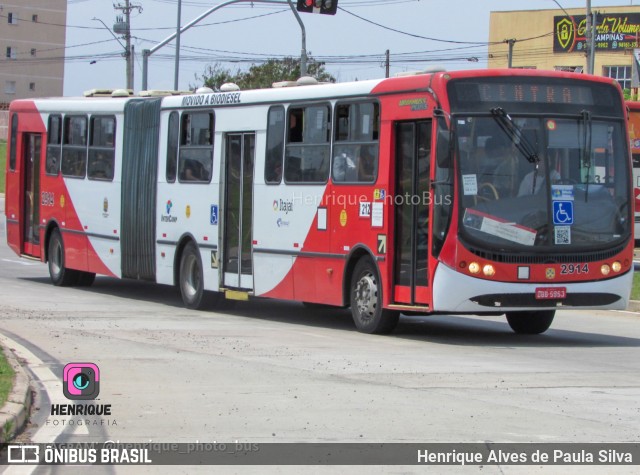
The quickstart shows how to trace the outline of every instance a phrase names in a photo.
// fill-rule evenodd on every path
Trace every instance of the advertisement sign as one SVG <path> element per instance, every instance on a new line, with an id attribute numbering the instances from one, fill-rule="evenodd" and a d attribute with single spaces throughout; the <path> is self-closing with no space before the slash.
<path id="1" fill-rule="evenodd" d="M 639 47 L 638 38 L 640 31 L 640 13 L 602 13 L 597 15 L 596 33 L 594 42 L 596 50 L 606 51 L 627 50 Z M 586 48 L 586 15 L 576 15 L 571 17 L 565 16 L 554 16 L 554 44 L 553 49 L 554 53 L 584 52 Z"/>

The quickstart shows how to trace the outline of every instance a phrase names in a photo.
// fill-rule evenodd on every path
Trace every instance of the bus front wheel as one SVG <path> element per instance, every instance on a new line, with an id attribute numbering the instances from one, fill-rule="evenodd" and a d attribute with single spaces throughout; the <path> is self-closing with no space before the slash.
<path id="1" fill-rule="evenodd" d="M 182 254 L 180 263 L 179 286 L 182 299 L 185 306 L 190 309 L 202 309 L 205 303 L 204 294 L 203 270 L 200 255 L 196 246 L 193 242 L 189 242 L 185 247 Z"/>
<path id="2" fill-rule="evenodd" d="M 54 229 L 51 234 L 48 247 L 48 269 L 52 283 L 56 286 L 70 286 L 75 284 L 78 279 L 78 271 L 71 269 L 65 267 L 65 254 L 64 245 L 60 231 L 58 229 Z"/>
<path id="3" fill-rule="evenodd" d="M 545 332 L 552 324 L 555 314 L 555 310 L 549 310 L 545 311 L 534 311 L 512 312 L 506 313 L 507 322 L 513 331 L 518 334 L 540 334 Z"/>
<path id="4" fill-rule="evenodd" d="M 384 309 L 382 305 L 382 289 L 377 269 L 370 259 L 365 257 L 360 259 L 356 265 L 351 279 L 350 294 L 351 313 L 358 330 L 364 333 L 377 334 L 383 334 L 390 333 L 397 325 L 399 318 L 399 312 Z"/>

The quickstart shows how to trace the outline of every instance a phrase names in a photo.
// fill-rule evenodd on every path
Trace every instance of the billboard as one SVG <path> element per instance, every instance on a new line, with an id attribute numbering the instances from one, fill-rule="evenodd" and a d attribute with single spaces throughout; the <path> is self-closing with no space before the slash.
<path id="1" fill-rule="evenodd" d="M 595 50 L 606 51 L 627 50 L 639 47 L 638 38 L 640 34 L 640 13 L 602 13 L 597 15 L 597 22 L 595 38 Z M 586 15 L 577 15 L 573 16 L 554 16 L 554 42 L 553 49 L 554 53 L 584 52 L 586 48 Z"/>

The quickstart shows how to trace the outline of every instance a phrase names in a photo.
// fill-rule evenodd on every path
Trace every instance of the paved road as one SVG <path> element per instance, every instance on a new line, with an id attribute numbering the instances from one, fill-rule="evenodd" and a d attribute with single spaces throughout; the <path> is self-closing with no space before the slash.
<path id="1" fill-rule="evenodd" d="M 56 441 L 191 442 L 198 441 L 292 442 L 640 442 L 640 317 L 626 312 L 560 311 L 551 329 L 542 336 L 521 336 L 513 334 L 501 317 L 473 318 L 454 316 L 402 320 L 392 336 L 373 336 L 356 333 L 347 311 L 310 311 L 299 304 L 255 300 L 223 313 L 184 310 L 176 291 L 170 287 L 98 277 L 92 288 L 54 288 L 49 282 L 46 265 L 17 258 L 5 244 L 4 230 L 0 228 L 0 337 L 25 360 L 41 391 L 29 436 L 36 441 Z M 95 362 L 101 370 L 100 404 L 112 404 L 112 416 L 103 418 L 103 425 L 61 426 L 63 419 L 48 415 L 52 403 L 66 403 L 59 378 L 66 362 Z M 531 467 L 485 467 L 481 473 L 531 473 Z M 214 473 L 265 473 L 264 468 L 226 469 Z M 414 467 L 378 468 L 387 473 L 413 473 Z M 603 473 L 600 469 L 573 467 L 581 473 Z M 619 467 L 607 473 L 634 473 Z M 282 469 L 277 473 L 302 473 L 293 469 Z M 116 473 L 133 473 L 119 466 Z M 321 472 L 317 467 L 303 473 Z"/>

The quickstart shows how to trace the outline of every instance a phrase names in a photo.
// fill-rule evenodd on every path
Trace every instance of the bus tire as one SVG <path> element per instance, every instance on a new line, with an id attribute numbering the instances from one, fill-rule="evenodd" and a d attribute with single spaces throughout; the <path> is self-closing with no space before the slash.
<path id="1" fill-rule="evenodd" d="M 204 308 L 205 304 L 205 296 L 203 274 L 203 269 L 199 252 L 197 247 L 193 242 L 189 242 L 185 247 L 182 253 L 180 264 L 179 285 L 181 297 L 186 308 L 198 310 Z"/>
<path id="2" fill-rule="evenodd" d="M 399 319 L 399 312 L 386 309 L 382 305 L 382 290 L 376 267 L 369 258 L 363 257 L 357 263 L 351 278 L 350 295 L 351 313 L 358 331 L 371 334 L 389 334 L 396 326 Z"/>
<path id="3" fill-rule="evenodd" d="M 518 334 L 540 334 L 545 332 L 552 324 L 555 314 L 555 310 L 548 310 L 544 311 L 534 311 L 510 312 L 506 313 L 507 322 L 513 331 Z"/>
<path id="4" fill-rule="evenodd" d="M 78 276 L 78 271 L 71 269 L 65 267 L 65 255 L 64 244 L 60 232 L 57 228 L 52 231 L 49 241 L 48 250 L 48 269 L 52 283 L 56 286 L 72 286 L 77 282 Z"/>

